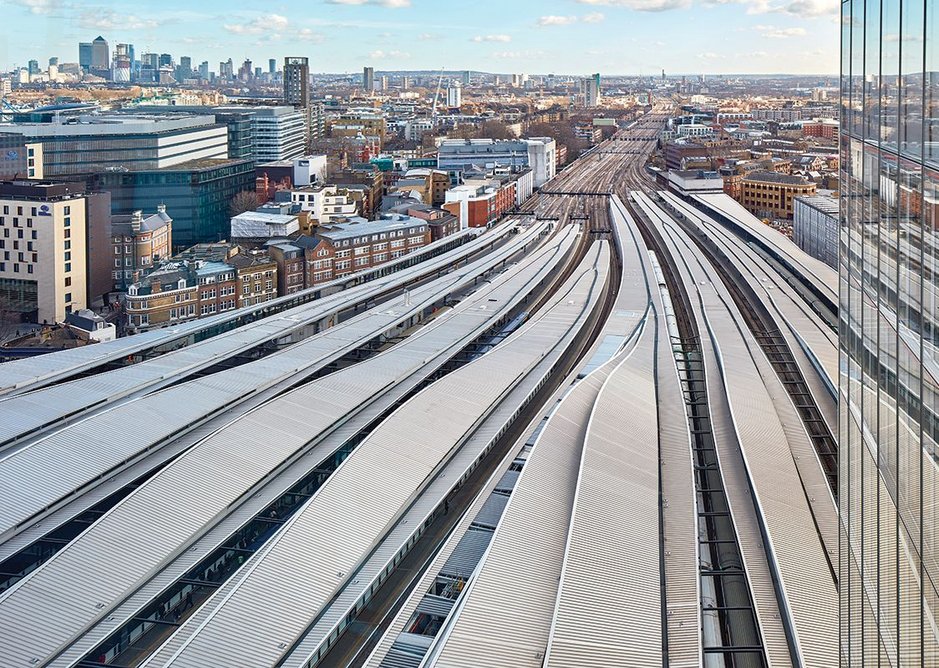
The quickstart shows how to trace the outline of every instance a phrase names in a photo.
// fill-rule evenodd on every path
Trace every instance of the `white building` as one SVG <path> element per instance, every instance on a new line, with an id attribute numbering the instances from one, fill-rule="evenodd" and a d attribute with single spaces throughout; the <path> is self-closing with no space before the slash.
<path id="1" fill-rule="evenodd" d="M 24 322 L 53 323 L 64 321 L 68 311 L 86 308 L 87 280 L 86 197 L 82 191 L 75 191 L 76 184 L 33 181 L 10 181 L 0 183 L 0 292 L 7 310 L 17 313 Z"/>
<path id="2" fill-rule="evenodd" d="M 231 219 L 231 232 L 230 236 L 232 241 L 265 239 L 285 237 L 300 231 L 299 218 L 295 215 L 250 211 L 237 215 Z"/>
<path id="3" fill-rule="evenodd" d="M 294 160 L 293 176 L 294 176 L 293 182 L 295 186 L 307 186 L 313 184 L 320 184 L 326 181 L 327 173 L 327 155 L 311 155 L 300 158 Z"/>
<path id="4" fill-rule="evenodd" d="M 723 192 L 723 180 L 718 172 L 699 170 L 670 170 L 668 174 L 669 188 L 684 196 L 698 194 L 719 194 Z"/>
<path id="5" fill-rule="evenodd" d="M 590 108 L 596 107 L 600 105 L 601 98 L 600 85 L 600 73 L 595 73 L 581 81 L 583 99 L 585 107 Z"/>
<path id="6" fill-rule="evenodd" d="M 698 123 L 689 123 L 677 125 L 677 132 L 679 137 L 690 137 L 705 136 L 713 134 L 713 130 L 711 126 Z"/>
<path id="7" fill-rule="evenodd" d="M 448 108 L 457 108 L 461 107 L 462 101 L 462 90 L 459 82 L 455 82 L 448 87 L 447 92 L 447 104 Z"/>
<path id="8" fill-rule="evenodd" d="M 290 194 L 292 204 L 299 205 L 301 210 L 309 212 L 311 218 L 322 224 L 327 224 L 341 218 L 345 218 L 357 215 L 356 203 L 345 195 L 339 193 L 336 185 L 318 185 L 292 190 Z"/>
<path id="9" fill-rule="evenodd" d="M 256 162 L 265 162 L 302 157 L 305 151 L 306 119 L 304 110 L 286 106 L 272 106 L 270 107 L 253 107 L 247 108 L 252 112 L 251 121 L 253 140 L 253 154 Z M 243 107 L 237 109 L 244 111 Z"/>
<path id="10" fill-rule="evenodd" d="M 528 168 L 532 170 L 534 187 L 539 187 L 552 178 L 556 172 L 556 141 L 549 137 L 535 137 L 530 139 L 508 140 L 476 139 L 466 140 L 445 140 L 441 142 L 438 152 L 438 168 L 459 175 L 465 170 L 473 168 L 495 169 L 501 167 L 516 172 Z"/>
<path id="11" fill-rule="evenodd" d="M 419 142 L 425 133 L 434 129 L 434 124 L 432 120 L 428 119 L 415 119 L 407 122 L 404 127 L 404 136 L 406 140 L 414 142 Z"/>

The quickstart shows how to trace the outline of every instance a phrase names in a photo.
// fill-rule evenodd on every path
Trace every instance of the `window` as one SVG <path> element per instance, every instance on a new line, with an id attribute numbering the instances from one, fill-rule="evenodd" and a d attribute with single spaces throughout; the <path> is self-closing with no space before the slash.
<path id="1" fill-rule="evenodd" d="M 70 287 L 72 283 L 72 278 L 70 277 L 65 277 L 64 282 L 65 287 Z M 32 267 L 30 267 L 30 272 L 31 274 Z"/>
<path id="2" fill-rule="evenodd" d="M 71 263 L 65 263 L 64 267 L 64 271 L 67 273 L 71 271 Z"/>
<path id="3" fill-rule="evenodd" d="M 121 267 L 121 262 L 120 258 L 115 258 L 114 261 L 114 266 L 117 267 Z"/>
<path id="4" fill-rule="evenodd" d="M 72 295 L 69 291 L 69 293 L 65 293 L 64 298 L 65 303 L 67 304 L 71 302 L 72 300 Z"/>

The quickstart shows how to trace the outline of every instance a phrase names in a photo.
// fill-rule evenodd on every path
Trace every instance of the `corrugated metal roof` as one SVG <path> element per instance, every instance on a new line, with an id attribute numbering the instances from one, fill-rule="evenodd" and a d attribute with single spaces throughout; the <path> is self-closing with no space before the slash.
<path id="1" fill-rule="evenodd" d="M 317 291 L 323 292 L 347 283 L 359 274 L 354 274 L 300 293 L 285 296 L 266 303 L 177 325 L 171 328 L 150 331 L 116 340 L 48 354 L 23 360 L 7 362 L 0 366 L 0 394 L 16 391 L 33 384 L 67 377 L 78 372 L 161 345 L 166 345 L 199 331 L 208 329 L 255 312 L 262 313 L 276 304 L 286 303 Z M 419 269 L 402 270 L 396 277 L 387 276 L 372 282 L 372 286 L 393 281 L 425 269 L 432 263 L 443 265 L 478 249 L 507 234 L 514 226 L 514 222 L 496 228 L 472 241 L 430 260 Z M 456 237 L 450 236 L 423 247 L 415 254 L 420 255 L 435 251 L 441 246 L 451 243 Z M 411 263 L 415 255 L 408 255 L 381 266 L 383 270 L 398 264 Z M 476 230 L 466 230 L 455 235 L 476 236 Z M 365 274 L 375 271 L 371 269 L 360 273 Z"/>
<path id="2" fill-rule="evenodd" d="M 463 284 L 471 281 L 481 270 L 495 265 L 519 246 L 514 242 L 495 253 L 412 291 L 407 301 L 403 298 L 364 313 L 291 347 L 260 360 L 167 389 L 114 408 L 79 422 L 0 459 L 0 535 L 46 507 L 190 425 L 211 415 L 259 388 L 302 371 L 311 373 L 409 316 Z M 569 235 L 560 244 L 561 253 L 573 240 Z M 518 235 L 518 243 L 524 245 L 527 235 Z"/>
<path id="3" fill-rule="evenodd" d="M 369 436 L 253 563 L 239 585 L 226 591 L 223 603 L 171 660 L 147 665 L 202 666 L 214 662 L 239 662 L 262 666 L 275 662 L 282 652 L 277 642 L 291 642 L 334 595 L 367 552 L 396 520 L 403 507 L 425 483 L 428 476 L 486 413 L 544 357 L 584 314 L 586 295 L 599 290 L 594 269 L 577 273 L 552 309 L 529 323 L 488 354 L 437 381 L 401 407 Z M 357 530 L 334 534 L 329 528 L 355 521 Z M 589 265 L 609 263 L 607 253 L 588 255 Z"/>
<path id="4" fill-rule="evenodd" d="M 658 666 L 662 664 L 661 594 L 659 541 L 658 434 L 655 382 L 655 319 L 650 313 L 637 346 L 610 374 L 600 391 L 592 411 L 584 444 L 556 608 L 545 659 L 547 668 L 626 667 Z"/>
<path id="5" fill-rule="evenodd" d="M 31 626 L 30 642 L 0 643 L 0 657 L 30 657 L 46 655 L 84 624 L 105 613 L 120 594 L 184 546 L 189 538 L 241 496 L 256 481 L 299 448 L 403 376 L 410 373 L 451 345 L 484 328 L 501 310 L 480 311 L 471 298 L 448 315 L 433 321 L 440 326 L 423 329 L 390 351 L 310 383 L 250 413 L 186 453 L 128 497 L 78 539 L 0 598 L 0 621 L 7 629 L 23 623 Z M 490 285 L 522 298 L 521 285 L 540 278 L 555 266 L 538 253 L 531 265 L 519 263 Z M 573 240 L 570 235 L 558 240 L 558 257 Z M 422 452 L 409 450 L 405 458 L 424 459 Z M 43 596 L 48 589 L 59 593 L 54 601 Z M 141 536 L 139 541 L 127 542 L 126 535 Z M 182 506 L 190 510 L 183 515 L 173 510 Z M 95 607 L 94 601 L 105 603 L 101 609 Z"/>

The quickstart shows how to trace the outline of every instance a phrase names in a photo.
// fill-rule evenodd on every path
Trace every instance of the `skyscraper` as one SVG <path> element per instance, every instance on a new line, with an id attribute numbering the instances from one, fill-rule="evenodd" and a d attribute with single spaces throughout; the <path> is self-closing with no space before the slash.
<path id="1" fill-rule="evenodd" d="M 939 297 L 939 83 L 939 19 L 935 0 L 884 1 L 877 6 L 853 0 L 842 3 L 840 307 L 839 496 L 841 543 L 839 567 L 842 667 L 939 665 L 939 504 Z"/>
<path id="2" fill-rule="evenodd" d="M 108 43 L 103 37 L 99 36 L 91 43 L 91 62 L 90 69 L 91 73 L 104 78 L 110 78 L 110 55 Z"/>
<path id="3" fill-rule="evenodd" d="M 269 62 L 269 68 L 268 73 L 272 75 L 276 74 L 276 59 L 270 57 Z"/>
<path id="4" fill-rule="evenodd" d="M 309 72 L 308 57 L 286 57 L 284 63 L 283 79 L 284 83 L 284 102 L 305 107 L 309 105 Z M 271 67 L 271 74 L 275 71 L 276 66 L 272 60 Z"/>
<path id="5" fill-rule="evenodd" d="M 581 84 L 582 88 L 582 93 L 585 107 L 589 108 L 599 106 L 600 102 L 600 74 L 596 73 L 584 79 Z"/>
<path id="6" fill-rule="evenodd" d="M 459 82 L 453 82 L 447 89 L 447 106 L 450 108 L 459 108 L 462 103 L 462 90 Z"/>
<path id="7" fill-rule="evenodd" d="M 363 71 L 363 75 L 362 84 L 365 91 L 371 92 L 374 88 L 374 67 L 364 67 Z"/>
<path id="8" fill-rule="evenodd" d="M 83 42 L 79 44 L 79 64 L 83 72 L 89 72 L 92 64 L 93 55 L 92 42 Z"/>

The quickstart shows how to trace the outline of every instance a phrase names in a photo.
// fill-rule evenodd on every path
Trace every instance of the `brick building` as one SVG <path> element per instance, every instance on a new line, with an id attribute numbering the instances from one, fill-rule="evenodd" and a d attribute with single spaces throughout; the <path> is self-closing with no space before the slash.
<path id="1" fill-rule="evenodd" d="M 165 205 L 159 205 L 155 213 L 146 216 L 139 210 L 129 214 L 112 215 L 110 233 L 111 247 L 113 290 L 122 292 L 126 290 L 128 285 L 138 280 L 142 274 L 150 270 L 162 260 L 172 255 L 172 219 L 166 212 Z"/>
<path id="2" fill-rule="evenodd" d="M 757 217 L 793 219 L 794 198 L 802 196 L 811 196 L 816 194 L 816 185 L 800 177 L 764 171 L 756 171 L 745 176 L 741 183 L 740 203 Z"/>

